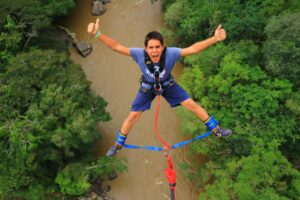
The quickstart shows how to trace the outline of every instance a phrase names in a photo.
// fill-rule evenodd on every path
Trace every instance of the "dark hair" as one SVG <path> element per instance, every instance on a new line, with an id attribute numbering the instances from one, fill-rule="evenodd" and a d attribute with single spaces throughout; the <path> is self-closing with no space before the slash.
<path id="1" fill-rule="evenodd" d="M 154 39 L 159 40 L 162 45 L 164 45 L 164 43 L 163 36 L 161 35 L 162 34 L 156 31 L 151 31 L 153 32 L 149 32 L 145 37 L 144 42 L 145 47 L 147 47 L 148 43 L 149 40 Z"/>

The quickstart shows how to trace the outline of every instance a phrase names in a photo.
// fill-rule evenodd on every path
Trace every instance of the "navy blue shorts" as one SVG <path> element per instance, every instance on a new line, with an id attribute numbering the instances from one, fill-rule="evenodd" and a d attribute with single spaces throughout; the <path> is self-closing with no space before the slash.
<path id="1" fill-rule="evenodd" d="M 175 107 L 179 105 L 190 97 L 186 92 L 180 85 L 175 82 L 174 84 L 166 88 L 164 88 L 162 95 L 164 97 L 171 107 Z M 151 106 L 151 102 L 152 102 L 156 95 L 154 91 L 152 90 L 145 92 L 141 90 L 140 89 L 134 100 L 132 104 L 131 111 L 142 111 L 149 110 Z"/>

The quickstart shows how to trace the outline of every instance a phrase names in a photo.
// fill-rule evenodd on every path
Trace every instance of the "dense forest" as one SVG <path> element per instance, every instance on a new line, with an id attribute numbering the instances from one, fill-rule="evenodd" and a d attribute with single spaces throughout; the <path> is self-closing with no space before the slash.
<path id="1" fill-rule="evenodd" d="M 218 139 L 213 137 L 193 144 L 190 150 L 195 154 L 204 154 L 209 160 L 205 163 L 197 166 L 197 172 L 190 171 L 191 175 L 199 188 L 204 188 L 204 192 L 200 194 L 199 199 L 227 200 L 232 199 L 248 200 L 259 199 L 263 200 L 270 199 L 282 200 L 293 199 L 300 199 L 300 84 L 300 2 L 290 0 L 240 1 L 236 0 L 222 1 L 187 0 L 166 0 L 162 2 L 165 15 L 164 21 L 167 27 L 163 32 L 168 38 L 168 45 L 185 47 L 213 35 L 214 29 L 221 23 L 227 32 L 227 39 L 223 42 L 212 47 L 198 55 L 183 59 L 185 69 L 180 81 L 193 97 L 212 114 L 221 121 L 222 126 L 232 129 L 234 134 L 227 138 Z M 179 110 L 182 120 L 182 131 L 196 135 L 203 133 L 206 129 L 192 114 L 183 110 Z"/>
<path id="2" fill-rule="evenodd" d="M 110 114 L 105 111 L 107 103 L 103 98 L 94 94 L 90 89 L 90 84 L 80 66 L 73 63 L 68 52 L 68 46 L 60 36 L 54 25 L 56 20 L 65 15 L 76 3 L 72 0 L 54 0 L 50 1 L 34 0 L 0 0 L 0 134 L 0 199 L 66 199 L 81 195 L 89 190 L 94 179 L 114 170 L 121 171 L 126 168 L 123 162 L 105 157 L 93 158 L 92 152 L 100 134 L 96 129 L 96 122 L 111 120 Z"/>

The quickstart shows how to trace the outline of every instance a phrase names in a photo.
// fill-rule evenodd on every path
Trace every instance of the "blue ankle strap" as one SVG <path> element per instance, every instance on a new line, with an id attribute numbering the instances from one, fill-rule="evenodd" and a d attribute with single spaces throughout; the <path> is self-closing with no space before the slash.
<path id="1" fill-rule="evenodd" d="M 210 131 L 211 129 L 211 131 L 215 129 L 218 125 L 218 121 L 216 120 L 215 120 L 214 116 L 210 116 L 210 117 L 205 123 L 205 124 Z"/>
<path id="2" fill-rule="evenodd" d="M 116 143 L 122 146 L 124 145 L 126 140 L 127 136 L 122 134 L 120 131 L 120 130 L 117 132 Z"/>

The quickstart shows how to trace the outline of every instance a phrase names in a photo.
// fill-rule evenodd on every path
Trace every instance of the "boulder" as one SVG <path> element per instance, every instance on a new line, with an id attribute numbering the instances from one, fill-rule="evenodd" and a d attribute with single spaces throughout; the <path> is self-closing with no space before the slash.
<path id="1" fill-rule="evenodd" d="M 117 178 L 117 172 L 116 171 L 112 171 L 112 172 L 108 174 L 108 178 L 109 180 L 113 180 L 113 179 Z"/>
<path id="2" fill-rule="evenodd" d="M 110 3 L 111 3 L 111 0 L 100 0 L 103 4 Z"/>
<path id="3" fill-rule="evenodd" d="M 106 10 L 106 8 L 103 2 L 101 1 L 95 0 L 97 1 L 93 1 L 92 10 L 92 14 L 96 16 L 98 16 L 104 14 Z"/>
<path id="4" fill-rule="evenodd" d="M 74 45 L 78 52 L 78 53 L 84 57 L 88 56 L 92 51 L 92 45 L 90 43 L 83 41 L 77 41 L 79 42 L 75 42 Z"/>

